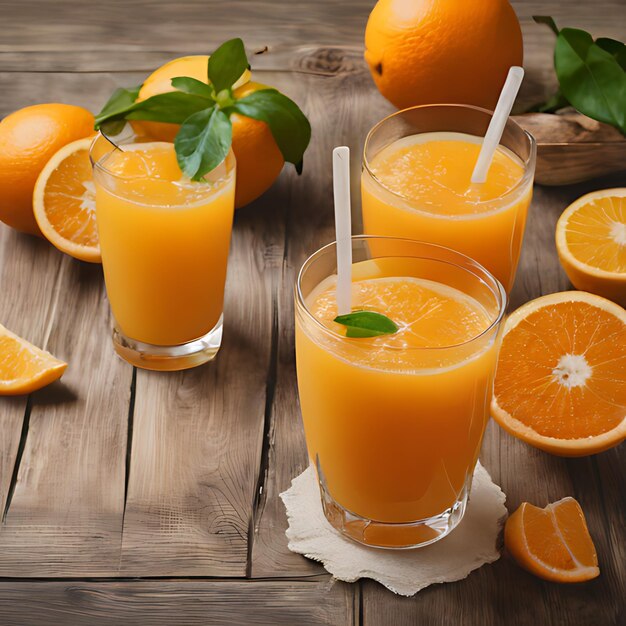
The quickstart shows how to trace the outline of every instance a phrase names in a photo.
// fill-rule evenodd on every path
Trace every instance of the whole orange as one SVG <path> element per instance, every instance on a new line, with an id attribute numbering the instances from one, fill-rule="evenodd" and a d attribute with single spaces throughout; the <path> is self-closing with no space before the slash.
<path id="1" fill-rule="evenodd" d="M 237 167 L 236 182 L 235 205 L 238 208 L 251 202 L 265 192 L 279 175 L 284 165 L 284 158 L 273 137 L 268 125 L 264 122 L 240 115 L 235 113 L 231 115 L 232 131 L 232 148 L 236 158 Z M 256 90 L 268 88 L 265 85 L 251 81 L 234 90 L 234 95 L 237 99 L 242 98 Z"/>
<path id="2" fill-rule="evenodd" d="M 379 0 L 370 14 L 365 33 L 365 57 L 375 82 L 382 95 L 400 109 L 422 104 L 451 103 L 476 105 L 489 109 L 494 108 L 509 67 L 523 64 L 523 46 L 521 30 L 514 10 L 507 0 Z"/>
<path id="3" fill-rule="evenodd" d="M 93 115 L 82 107 L 63 104 L 50 103 L 35 105 L 23 108 L 5 117 L 0 123 L 0 220 L 10 226 L 27 233 L 40 235 L 40 231 L 34 217 L 32 203 L 34 186 L 39 174 L 52 156 L 62 147 L 75 140 L 86 137 L 93 133 L 94 121 Z"/>
<path id="4" fill-rule="evenodd" d="M 235 206 L 239 208 L 253 201 L 268 189 L 278 176 L 284 164 L 284 159 L 266 123 L 236 114 L 232 114 L 232 147 L 237 163 Z M 139 102 L 154 95 L 175 90 L 171 85 L 171 79 L 178 76 L 188 76 L 207 83 L 208 55 L 199 55 L 178 58 L 166 63 L 150 75 L 143 84 L 138 96 Z M 132 125 L 136 130 L 163 141 L 173 141 L 179 129 L 179 125 L 156 122 L 142 121 L 133 121 Z M 234 86 L 234 98 L 241 98 L 256 90 L 268 87 L 250 80 L 251 74 L 247 69 Z"/>

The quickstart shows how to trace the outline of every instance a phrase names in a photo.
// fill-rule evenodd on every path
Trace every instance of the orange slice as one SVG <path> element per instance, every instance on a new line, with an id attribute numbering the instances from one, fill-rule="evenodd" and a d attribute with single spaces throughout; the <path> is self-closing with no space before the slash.
<path id="1" fill-rule="evenodd" d="M 66 363 L 57 359 L 46 351 L 40 349 L 9 331 L 0 324 L 0 395 L 17 395 L 30 393 L 60 378 L 67 367 Z"/>
<path id="2" fill-rule="evenodd" d="M 33 196 L 33 206 L 35 218 L 44 236 L 58 249 L 80 260 L 97 263 L 101 262 L 95 211 L 95 192 L 89 155 L 92 138 L 84 138 L 66 145 L 53 155 L 40 174 L 35 185 Z"/>
<path id="3" fill-rule="evenodd" d="M 592 579 L 600 575 L 595 547 L 588 530 L 583 512 L 579 504 L 574 498 L 566 497 L 541 509 L 525 501 L 507 520 L 504 533 L 505 546 L 520 566 L 539 577 L 554 582 L 580 582 Z"/>
<path id="4" fill-rule="evenodd" d="M 578 456 L 599 452 L 615 446 L 626 438 L 626 311 L 617 304 L 593 294 L 572 291 L 548 295 L 529 302 L 513 313 L 506 322 L 495 382 L 491 409 L 494 419 L 508 432 L 534 446 L 557 455 Z"/>
<path id="5" fill-rule="evenodd" d="M 559 218 L 556 229 L 556 245 L 561 263 L 571 282 L 576 288 L 600 295 L 626 306 L 626 187 L 597 191 L 587 194 L 570 205 Z"/>

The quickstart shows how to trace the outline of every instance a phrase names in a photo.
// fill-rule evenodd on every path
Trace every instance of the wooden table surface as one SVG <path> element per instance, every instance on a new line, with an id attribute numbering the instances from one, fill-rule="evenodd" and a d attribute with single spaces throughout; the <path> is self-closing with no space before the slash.
<path id="1" fill-rule="evenodd" d="M 288 167 L 266 196 L 236 214 L 228 276 L 223 347 L 214 363 L 181 374 L 137 371 L 114 355 L 110 340 L 110 316 L 100 267 L 75 261 L 41 240 L 0 227 L 0 322 L 70 363 L 62 381 L 27 398 L 0 398 L 0 626 L 132 624 L 351 624 L 355 625 L 464 624 L 626 624 L 626 502 L 623 494 L 625 446 L 591 457 L 567 460 L 534 449 L 489 424 L 480 459 L 506 493 L 509 511 L 525 499 L 541 505 L 570 494 L 580 500 L 599 554 L 601 576 L 584 585 L 562 586 L 543 582 L 519 569 L 508 555 L 456 583 L 432 586 L 407 600 L 366 579 L 351 585 L 333 581 L 321 566 L 287 550 L 286 517 L 278 495 L 307 464 L 297 398 L 294 361 L 292 285 L 305 257 L 332 238 L 331 148 L 344 143 L 353 148 L 353 196 L 358 210 L 359 155 L 368 128 L 393 109 L 376 91 L 362 59 L 363 31 L 373 0 L 175 1 L 0 0 L 0 114 L 41 101 L 69 102 L 98 110 L 115 87 L 136 85 L 157 66 L 176 55 L 207 53 L 227 38 L 242 35 L 250 51 L 266 51 L 250 58 L 260 81 L 278 87 L 299 102 L 312 121 L 313 137 L 300 178 Z M 598 35 L 626 38 L 626 2 L 620 0 L 526 2 L 514 2 L 524 30 L 527 74 L 522 100 L 527 103 L 549 94 L 555 85 L 551 62 L 553 34 L 530 19 L 531 14 L 552 14 L 560 25 L 584 27 Z M 626 184 L 617 177 L 561 188 L 536 187 L 512 307 L 540 295 L 570 288 L 556 256 L 553 240 L 555 222 L 566 204 L 591 189 Z"/>

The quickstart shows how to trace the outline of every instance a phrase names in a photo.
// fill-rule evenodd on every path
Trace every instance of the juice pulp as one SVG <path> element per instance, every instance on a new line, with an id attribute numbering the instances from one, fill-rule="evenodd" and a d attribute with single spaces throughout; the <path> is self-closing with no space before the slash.
<path id="1" fill-rule="evenodd" d="M 527 213 L 532 194 L 532 180 L 505 199 L 504 197 L 522 181 L 524 166 L 518 157 L 502 146 L 497 149 L 485 183 L 478 185 L 471 183 L 471 175 L 479 153 L 481 138 L 463 133 L 433 132 L 404 137 L 390 144 L 371 159 L 369 167 L 375 178 L 364 168 L 362 176 L 362 203 L 364 230 L 367 235 L 403 237 L 446 246 L 462 253 L 477 261 L 492 273 L 508 291 L 512 287 L 520 254 Z"/>
<path id="2" fill-rule="evenodd" d="M 108 173 L 95 173 L 97 221 L 107 292 L 114 317 L 123 334 L 135 340 L 156 345 L 174 345 L 184 343 L 205 335 L 218 323 L 223 309 L 223 297 L 234 208 L 235 175 L 223 163 L 214 183 L 194 182 L 185 179 L 177 163 L 173 143 L 154 142 L 132 144 L 110 153 L 100 162 Z"/>
<path id="3" fill-rule="evenodd" d="M 377 272 L 360 272 L 361 278 L 352 284 L 353 310 L 364 309 L 380 312 L 393 319 L 400 328 L 396 334 L 364 339 L 346 339 L 341 326 L 332 321 L 336 314 L 334 276 L 322 282 L 307 298 L 306 307 L 321 326 L 306 316 L 296 316 L 296 352 L 299 394 L 310 461 L 317 464 L 329 493 L 338 504 L 356 515 L 381 522 L 401 522 L 414 521 L 441 514 L 459 500 L 475 467 L 488 417 L 498 347 L 495 333 L 487 331 L 498 312 L 485 309 L 478 301 L 456 289 L 437 282 L 409 277 L 373 277 Z"/>

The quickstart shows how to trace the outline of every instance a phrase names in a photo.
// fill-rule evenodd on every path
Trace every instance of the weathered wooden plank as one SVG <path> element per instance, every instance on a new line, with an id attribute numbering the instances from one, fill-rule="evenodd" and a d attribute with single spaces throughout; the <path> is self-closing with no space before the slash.
<path id="1" fill-rule="evenodd" d="M 132 369 L 115 356 L 110 339 L 110 322 L 101 268 L 70 259 L 42 240 L 11 233 L 3 243 L 4 254 L 11 258 L 2 274 L 15 273 L 15 282 L 8 283 L 14 295 L 14 316 L 21 321 L 20 331 L 69 363 L 62 381 L 33 395 L 28 430 L 13 495 L 4 525 L 0 529 L 0 576 L 58 576 L 84 574 L 112 575 L 117 572 L 121 542 L 121 527 L 124 504 L 126 440 Z M 24 99 L 26 104 L 42 100 L 76 102 L 93 109 L 98 99 L 111 89 L 99 75 L 81 76 L 81 81 L 45 74 L 13 75 L 11 83 L 15 91 L 4 90 L 0 96 L 0 112 L 8 112 Z M 31 337 L 31 331 L 39 332 L 40 337 Z"/>
<path id="2" fill-rule="evenodd" d="M 113 624 L 133 624 L 139 626 L 220 626 L 227 624 L 234 626 L 284 626 L 298 624 L 304 626 L 355 626 L 358 622 L 358 597 L 353 586 L 333 582 L 327 576 L 311 581 L 174 581 L 74 582 L 0 582 L 0 622 L 14 626 L 32 626 L 36 624 L 50 626 L 103 626 Z"/>
<path id="3" fill-rule="evenodd" d="M 0 22 L 12 24 L 0 42 L 0 51 L 43 51 L 54 50 L 77 51 L 88 50 L 105 52 L 119 50 L 130 53 L 145 50 L 156 50 L 190 54 L 207 53 L 206 46 L 224 41 L 233 37 L 244 37 L 247 44 L 253 46 L 280 43 L 300 44 L 313 41 L 322 45 L 345 45 L 361 43 L 366 20 L 373 4 L 362 0 L 346 0 L 342 3 L 326 2 L 311 3 L 306 0 L 267 3 L 261 0 L 231 0 L 226 4 L 214 1 L 185 0 L 173 3 L 162 0 L 155 2 L 145 0 L 128 3 L 123 0 L 114 0 L 102 5 L 63 0 L 51 5 L 45 0 L 30 0 L 26 3 L 15 0 L 4 0 L 0 6 Z"/>
<path id="4" fill-rule="evenodd" d="M 3 515 L 11 487 L 12 476 L 17 458 L 22 428 L 26 407 L 26 398 L 3 398 L 0 402 L 0 520 Z"/>
<path id="5" fill-rule="evenodd" d="M 40 72 L 34 73 L 4 72 L 0 65 L 0 85 L 10 85 L 10 89 L 0 89 L 0 118 L 19 108 L 43 102 L 57 102 L 82 106 L 93 112 L 99 111 L 115 88 L 121 85 L 130 86 L 141 83 L 146 73 L 132 73 L 120 75 L 113 73 L 56 73 Z"/>
<path id="6" fill-rule="evenodd" d="M 352 72 L 367 74 L 359 62 L 363 26 L 373 1 L 272 3 L 238 0 L 228 3 L 185 2 L 116 2 L 100 7 L 63 0 L 53 5 L 42 0 L 28 2 L 0 2 L 0 21 L 5 26 L 0 50 L 0 82 L 12 86 L 0 92 L 0 114 L 37 101 L 67 101 L 98 109 L 115 86 L 136 84 L 155 66 L 178 54 L 201 53 L 230 36 L 243 36 L 250 49 L 269 45 L 269 54 L 253 58 L 253 66 L 268 69 L 292 68 L 306 77 L 263 75 L 262 81 L 279 85 L 305 104 L 315 128 L 304 176 L 296 181 L 290 173 L 259 203 L 239 215 L 234 251 L 236 273 L 249 271 L 269 288 L 271 304 L 237 290 L 230 298 L 245 296 L 269 336 L 277 320 L 277 341 L 262 342 L 263 358 L 257 356 L 258 336 L 245 326 L 246 317 L 233 316 L 222 353 L 214 364 L 190 374 L 140 376 L 141 414 L 137 416 L 133 453 L 146 463 L 131 467 L 129 531 L 121 563 L 127 573 L 140 573 L 152 550 L 165 560 L 159 572 L 181 571 L 189 565 L 193 574 L 243 574 L 246 521 L 256 529 L 248 575 L 313 574 L 321 569 L 286 550 L 284 511 L 277 495 L 306 464 L 295 389 L 293 360 L 291 290 L 296 271 L 306 255 L 330 238 L 330 147 L 347 139 L 357 156 L 370 124 L 391 109 L 369 82 L 362 85 Z M 399 599 L 373 583 L 364 583 L 364 623 L 619 623 L 619 598 L 624 596 L 624 502 L 621 495 L 624 455 L 619 449 L 588 459 L 564 462 L 529 448 L 490 425 L 482 458 L 508 494 L 511 509 L 524 499 L 547 500 L 571 493 L 581 500 L 598 548 L 603 575 L 588 585 L 565 588 L 544 584 L 521 572 L 507 557 L 459 583 L 426 589 L 414 599 Z M 189 623 L 275 623 L 264 610 L 281 588 L 289 596 L 290 608 L 276 604 L 287 623 L 351 623 L 342 612 L 320 615 L 333 601 L 329 593 L 307 600 L 285 580 L 280 583 L 188 583 L 182 585 L 219 585 L 204 595 L 191 586 L 189 592 L 168 588 L 173 602 L 165 609 L 158 590 L 174 583 L 156 582 L 136 595 L 97 582 L 78 586 L 88 591 L 64 592 L 75 583 L 0 583 L 0 606 L 16 613 L 29 601 L 36 605 L 31 616 L 25 610 L 9 623 L 104 623 L 109 611 L 120 611 L 118 620 L 174 623 L 188 606 Z M 67 386 L 44 392 L 36 401 L 9 519 L 19 502 L 35 508 L 49 505 L 49 496 L 28 496 L 27 491 L 48 486 L 61 496 L 51 517 L 68 508 L 62 529 L 72 534 L 85 521 L 101 538 L 85 538 L 79 528 L 78 542 L 33 533 L 37 550 L 21 545 L 20 554 L 30 560 L 38 549 L 44 560 L 43 572 L 66 572 L 79 544 L 85 552 L 72 575 L 107 571 L 118 527 L 108 519 L 94 521 L 78 512 L 80 500 L 92 510 L 117 508 L 119 501 L 80 492 L 86 485 L 103 485 L 87 463 L 87 478 L 77 483 L 52 467 L 75 468 L 76 454 L 93 455 L 93 437 L 102 437 L 115 449 L 120 432 L 94 435 L 81 405 L 66 413 L 75 380 Z M 55 282 L 48 276 L 62 257 L 44 244 L 0 228 L 0 309 L 1 321 L 39 344 L 45 339 Z M 586 27 L 595 34 L 624 38 L 623 0 L 524 2 L 513 2 L 524 26 L 527 74 L 523 100 L 528 103 L 553 90 L 552 33 L 530 21 L 532 13 L 553 14 L 560 25 Z M 532 297 L 568 286 L 557 264 L 552 240 L 554 223 L 561 208 L 588 188 L 626 183 L 621 179 L 562 189 L 562 194 L 537 189 L 520 274 L 512 299 L 514 307 Z M 0 505 L 8 488 L 23 415 L 22 400 L 0 400 Z M 229 388 L 238 396 L 235 425 L 224 424 L 231 416 L 220 414 L 232 400 L 218 398 L 212 390 Z M 53 346 L 77 362 L 60 337 L 70 332 L 70 320 L 50 334 Z M 28 466 L 40 456 L 49 471 L 34 484 Z M 84 289 L 75 305 L 95 311 L 92 288 Z M 75 264 L 64 261 L 60 285 L 69 285 Z M 260 467 L 263 496 L 255 499 L 255 482 Z M 59 455 L 60 441 L 76 445 L 63 457 Z M 355 163 L 353 191 L 358 208 L 358 167 Z M 240 380 L 228 376 L 220 359 L 240 374 Z M 266 432 L 272 445 L 261 454 L 260 441 Z M 13 308 L 6 285 L 17 294 L 19 305 Z M 121 476 L 109 474 L 119 495 Z M 5 575 L 29 575 L 27 569 L 13 569 Z M 74 347 L 85 364 L 87 347 Z M 95 549 L 96 568 L 86 569 Z M 53 589 L 54 600 L 36 590 Z M 287 240 L 287 253 L 283 262 L 283 239 Z M 44 425 L 51 410 L 53 426 Z M 246 358 L 259 363 L 247 369 Z M 268 414 L 263 406 L 272 393 Z M 59 400 L 57 408 L 42 404 Z M 42 544 L 52 540 L 52 551 Z"/>
<path id="7" fill-rule="evenodd" d="M 363 599 L 362 625 L 367 626 L 412 626 L 416 624 L 430 624 L 440 626 L 456 623 L 466 626 L 497 626 L 504 624 L 515 626 L 530 626 L 534 624 L 566 624 L 574 626 L 616 626 L 623 623 L 623 587 L 611 585 L 609 589 L 606 580 L 601 578 L 579 585 L 561 585 L 544 582 L 519 568 L 506 556 L 494 564 L 483 567 L 462 581 L 429 587 L 411 598 L 395 596 L 373 581 L 367 581 L 362 583 Z"/>
<path id="8" fill-rule="evenodd" d="M 373 3 L 355 0 L 330 5 L 324 2 L 311 3 L 300 0 L 287 3 L 238 0 L 227 3 L 199 3 L 189 0 L 173 4 L 166 2 L 136 3 L 107 3 L 106 8 L 77 4 L 71 0 L 55 3 L 53 12 L 45 0 L 22 2 L 5 0 L 0 6 L 0 22 L 11 23 L 12 29 L 6 29 L 0 47 L 0 72 L 109 72 L 138 73 L 141 78 L 158 66 L 175 56 L 206 53 L 229 37 L 242 36 L 251 52 L 268 48 L 268 54 L 252 58 L 253 68 L 284 69 L 297 66 L 301 47 L 312 42 L 319 47 L 351 47 L 356 55 L 361 56 L 364 28 Z M 559 24 L 588 29 L 596 36 L 623 37 L 623 20 L 607 18 L 623 14 L 623 0 L 596 0 L 592 5 L 571 0 L 551 0 L 547 2 L 531 2 L 516 0 L 513 4 L 520 19 L 524 35 L 526 76 L 518 109 L 551 96 L 556 86 L 552 58 L 554 37 L 547 27 L 536 25 L 531 16 L 536 14 L 553 15 Z M 46 16 L 34 23 L 32 15 Z M 149 13 L 150 20 L 143 19 L 142 13 Z M 139 19 L 142 25 L 140 30 L 136 26 Z"/>
<path id="9" fill-rule="evenodd" d="M 245 575 L 247 564 L 248 532 L 261 453 L 267 373 L 272 343 L 272 268 L 277 265 L 274 253 L 275 240 L 269 232 L 264 235 L 255 233 L 255 207 L 251 207 L 236 220 L 232 245 L 226 296 L 224 343 L 214 362 L 202 367 L 176 374 L 138 372 L 129 487 L 124 528 L 121 570 L 124 574 L 230 576 Z M 273 207 L 266 207 L 265 219 L 274 220 Z"/>
<path id="10" fill-rule="evenodd" d="M 60 257 L 51 250 L 49 245 L 40 239 L 18 233 L 0 223 L 0 324 L 40 346 L 45 346 L 49 321 L 54 302 L 53 291 L 54 281 L 49 279 L 54 277 L 59 270 Z M 26 412 L 27 397 L 0 398 L 0 520 L 4 512 L 12 481 L 22 428 Z"/>
<path id="11" fill-rule="evenodd" d="M 87 71 L 144 69 L 145 65 L 137 65 L 144 53 L 155 55 L 196 54 L 207 53 L 207 48 L 231 37 L 242 37 L 252 49 L 283 44 L 300 45 L 311 42 L 324 46 L 362 46 L 365 24 L 375 1 L 347 0 L 341 3 L 321 1 L 314 4 L 300 0 L 267 3 L 262 0 L 232 0 L 227 4 L 193 0 L 126 3 L 122 0 L 99 6 L 67 0 L 55 2 L 53 7 L 45 0 L 4 0 L 0 6 L 0 21 L 11 24 L 0 43 L 0 53 L 10 55 L 1 63 L 4 71 L 64 71 L 80 69 Z M 619 36 L 624 29 L 619 19 L 611 20 L 609 16 L 620 16 L 623 12 L 622 0 L 595 0 L 592 4 L 568 0 L 529 1 L 513 0 L 513 4 L 523 27 L 527 56 L 535 49 L 541 49 L 546 68 L 550 68 L 553 36 L 546 27 L 535 26 L 530 16 L 537 14 L 553 15 L 559 24 L 592 30 L 596 36 Z M 54 53 L 49 60 L 44 53 Z"/>
<path id="12" fill-rule="evenodd" d="M 54 308 L 51 318 L 50 335 L 45 347 L 69 364 L 62 382 L 33 395 L 28 434 L 13 496 L 4 524 L 0 530 L 0 576 L 29 576 L 112 575 L 117 572 L 120 551 L 125 477 L 126 435 L 132 368 L 115 356 L 110 340 L 110 323 L 108 305 L 105 299 L 101 268 L 63 257 L 59 274 L 42 269 L 37 278 L 52 292 L 49 296 Z M 29 310 L 29 303 L 22 303 L 22 312 Z"/>

